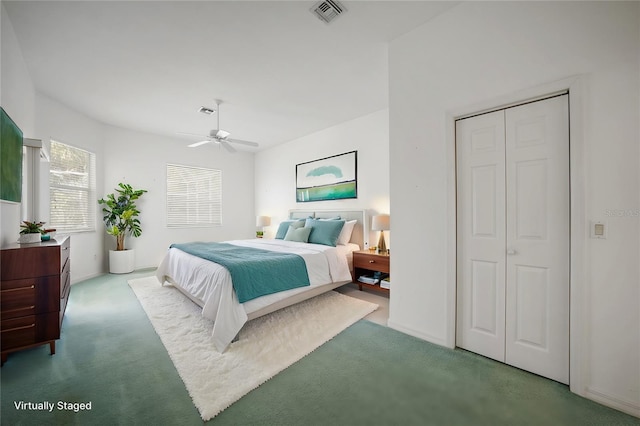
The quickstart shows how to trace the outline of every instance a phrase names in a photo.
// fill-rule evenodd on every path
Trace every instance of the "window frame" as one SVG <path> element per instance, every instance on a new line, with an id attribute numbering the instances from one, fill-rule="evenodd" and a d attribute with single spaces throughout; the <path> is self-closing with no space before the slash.
<path id="1" fill-rule="evenodd" d="M 205 228 L 219 227 L 223 225 L 223 171 L 220 169 L 173 163 L 167 163 L 165 170 L 166 175 L 165 222 L 166 227 L 172 229 Z M 206 184 L 211 186 L 208 193 L 208 199 L 201 199 L 200 197 L 205 194 L 204 190 L 194 192 L 192 191 L 183 191 L 189 199 L 175 195 L 171 192 L 170 171 L 171 168 L 177 169 L 183 173 L 197 173 L 198 170 L 205 173 L 209 172 L 209 176 L 199 176 L 200 179 L 218 180 L 215 182 L 210 182 Z M 185 205 L 185 201 L 189 204 L 184 208 L 188 210 L 180 218 L 175 212 L 176 205 Z M 211 218 L 207 221 L 202 221 L 203 213 L 208 209 L 210 213 L 204 213 L 205 217 L 208 214 Z M 180 185 L 180 182 L 174 182 L 174 185 Z M 194 182 L 196 186 L 200 182 Z M 217 189 L 217 193 L 211 192 Z M 192 218 L 188 218 L 191 214 Z"/>
<path id="2" fill-rule="evenodd" d="M 97 157 L 95 153 L 86 149 L 55 139 L 50 139 L 51 147 L 49 153 L 50 160 L 49 175 L 49 222 L 46 227 L 54 228 L 60 233 L 75 233 L 96 232 L 97 177 Z M 54 144 L 61 144 L 71 149 L 84 152 L 89 156 L 87 167 L 88 170 L 87 187 L 54 184 L 52 181 L 52 175 L 57 171 L 54 170 L 55 158 Z M 77 222 L 71 226 L 67 226 L 53 221 L 54 217 L 52 209 L 54 205 L 52 193 L 53 189 L 59 189 L 67 191 L 79 191 L 87 194 L 87 200 L 85 213 L 87 220 L 87 224 L 81 227 Z"/>

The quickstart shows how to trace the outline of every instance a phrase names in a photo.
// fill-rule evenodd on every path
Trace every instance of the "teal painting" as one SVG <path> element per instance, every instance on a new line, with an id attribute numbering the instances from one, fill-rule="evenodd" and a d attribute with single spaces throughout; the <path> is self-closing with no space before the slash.
<path id="1" fill-rule="evenodd" d="M 321 201 L 357 198 L 357 151 L 353 151 L 296 165 L 296 202 L 302 202 Z"/>
<path id="2" fill-rule="evenodd" d="M 3 108 L 0 108 L 0 199 L 12 202 L 21 202 L 22 186 L 22 163 L 23 141 L 23 134 L 20 129 L 6 113 Z"/>

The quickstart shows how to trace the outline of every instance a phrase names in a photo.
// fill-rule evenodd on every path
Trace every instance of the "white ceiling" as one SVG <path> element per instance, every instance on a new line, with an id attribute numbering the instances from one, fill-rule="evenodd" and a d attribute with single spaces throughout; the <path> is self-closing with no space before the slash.
<path id="1" fill-rule="evenodd" d="M 321 21 L 309 11 L 315 2 L 299 1 L 157 1 L 128 2 L 122 1 L 3 1 L 36 89 L 66 105 L 104 123 L 177 138 L 176 132 L 205 133 L 216 126 L 216 115 L 209 116 L 196 112 L 200 106 L 214 106 L 214 99 L 222 99 L 221 128 L 231 132 L 231 137 L 258 142 L 264 149 L 388 107 L 388 42 L 454 6 L 455 2 L 410 1 L 343 1 L 347 11 L 329 25 Z"/>

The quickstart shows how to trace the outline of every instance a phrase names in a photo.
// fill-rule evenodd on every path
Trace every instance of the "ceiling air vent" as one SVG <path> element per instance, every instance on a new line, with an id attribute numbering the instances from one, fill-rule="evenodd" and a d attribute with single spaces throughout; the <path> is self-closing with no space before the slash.
<path id="1" fill-rule="evenodd" d="M 342 4 L 335 0 L 324 0 L 317 3 L 310 9 L 318 18 L 326 23 L 329 23 L 339 16 L 341 14 L 346 11 L 346 10 Z"/>

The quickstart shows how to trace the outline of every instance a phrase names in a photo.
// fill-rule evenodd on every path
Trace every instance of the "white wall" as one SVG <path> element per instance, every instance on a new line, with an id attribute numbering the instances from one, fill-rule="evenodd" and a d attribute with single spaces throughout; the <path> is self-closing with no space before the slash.
<path id="1" fill-rule="evenodd" d="M 188 141 L 173 139 L 105 125 L 104 144 L 104 193 L 97 195 L 101 198 L 114 191 L 119 182 L 125 182 L 137 189 L 148 190 L 137 202 L 140 212 L 140 219 L 143 232 L 139 238 L 126 237 L 125 246 L 136 250 L 136 268 L 157 267 L 171 243 L 205 240 L 218 241 L 255 237 L 254 180 L 254 154 L 240 151 L 233 155 L 210 144 L 192 149 L 187 147 Z M 168 163 L 217 169 L 222 170 L 223 192 L 223 225 L 218 227 L 175 229 L 166 227 L 166 167 Z M 115 248 L 115 239 L 106 234 L 104 254 Z M 98 226 L 104 233 L 104 227 L 101 221 Z"/>
<path id="2" fill-rule="evenodd" d="M 462 4 L 417 29 L 393 41 L 390 47 L 390 183 L 395 245 L 391 266 L 396 284 L 391 293 L 390 322 L 392 326 L 446 346 L 455 341 L 455 297 L 451 297 L 449 284 L 456 279 L 450 265 L 455 265 L 455 210 L 451 211 L 455 177 L 451 114 L 575 75 L 582 75 L 583 111 L 572 112 L 583 116 L 579 134 L 572 134 L 572 142 L 580 145 L 584 157 L 578 160 L 583 174 L 584 200 L 580 222 L 608 220 L 608 240 L 589 240 L 587 228 L 581 229 L 584 247 L 573 248 L 583 254 L 583 280 L 571 283 L 585 295 L 579 302 L 587 319 L 580 326 L 582 368 L 572 380 L 573 391 L 635 415 L 640 415 L 640 272 L 637 265 L 640 254 L 640 219 L 636 213 L 608 218 L 607 211 L 636 211 L 640 208 L 639 171 L 639 83 L 640 21 L 638 3 L 592 2 L 471 2 Z M 417 213 L 430 220 L 415 220 Z"/>
<path id="3" fill-rule="evenodd" d="M 0 56 L 1 60 L 0 71 L 0 103 L 7 113 L 21 129 L 25 137 L 34 137 L 35 97 L 35 90 L 30 78 L 11 23 L 8 18 L 4 5 L 0 4 L 0 18 L 1 22 L 0 41 L 1 51 Z M 17 241 L 20 229 L 20 204 L 0 201 L 0 246 Z"/>
<path id="4" fill-rule="evenodd" d="M 260 152 L 256 156 L 255 175 L 256 215 L 272 216 L 272 225 L 265 229 L 265 237 L 273 237 L 280 222 L 287 218 L 288 209 L 340 210 L 345 209 L 359 209 L 368 210 L 369 216 L 376 213 L 389 213 L 389 169 L 388 110 L 382 110 Z M 347 152 L 358 150 L 358 199 L 297 203 L 295 195 L 296 164 L 314 160 Z M 391 247 L 391 239 L 387 238 L 387 246 Z M 376 241 L 372 233 L 371 242 Z"/>

